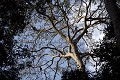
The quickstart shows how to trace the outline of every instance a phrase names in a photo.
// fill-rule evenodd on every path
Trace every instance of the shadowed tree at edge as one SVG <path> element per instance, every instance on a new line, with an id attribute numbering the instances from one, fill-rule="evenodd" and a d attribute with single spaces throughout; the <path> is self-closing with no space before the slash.
<path id="1" fill-rule="evenodd" d="M 25 27 L 26 23 L 26 14 L 27 4 L 26 6 L 25 2 L 18 0 L 1 0 L 0 3 L 0 80 L 18 80 L 20 79 L 18 75 L 19 73 L 19 69 L 16 67 L 15 66 L 17 62 L 16 63 L 17 58 L 16 54 L 13 49 L 15 43 L 14 38 L 14 36 L 18 33 L 22 32 Z"/>

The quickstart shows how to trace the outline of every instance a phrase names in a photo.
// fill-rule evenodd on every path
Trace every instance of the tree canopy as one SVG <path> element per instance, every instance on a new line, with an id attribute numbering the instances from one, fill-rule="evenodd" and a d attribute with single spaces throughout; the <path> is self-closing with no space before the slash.
<path id="1" fill-rule="evenodd" d="M 104 69 L 109 69 L 115 67 L 105 67 L 107 66 L 111 66 L 113 65 L 111 61 L 114 59 L 112 55 L 117 55 L 118 58 L 117 52 L 116 54 L 113 52 L 117 50 L 116 46 L 120 44 L 119 43 L 118 35 L 116 35 L 116 27 L 115 22 L 120 23 L 118 18 L 114 19 L 112 18 L 118 13 L 112 14 L 109 10 L 115 6 L 115 8 L 119 12 L 117 8 L 118 8 L 119 3 L 115 3 L 107 2 L 107 0 L 101 0 L 97 1 L 93 0 L 6 0 L 8 1 L 2 0 L 0 3 L 0 61 L 1 71 L 0 76 L 3 72 L 14 68 L 17 70 L 12 70 L 12 72 L 16 71 L 14 74 L 22 79 L 30 80 L 33 79 L 42 79 L 51 80 L 49 79 L 56 80 L 62 73 L 62 71 L 66 70 L 70 71 L 76 68 L 80 72 L 81 80 L 89 80 L 89 76 L 88 73 L 93 74 L 89 69 L 88 64 L 92 63 L 91 65 L 98 62 L 106 63 L 106 65 L 99 67 L 102 71 L 101 75 L 96 76 L 98 77 L 104 74 Z M 102 44 L 99 39 L 97 44 L 95 37 L 94 39 L 93 37 L 95 33 L 98 36 L 98 32 L 102 34 L 106 33 L 105 34 Z M 115 34 L 117 40 L 113 40 L 113 43 L 107 44 L 105 40 L 112 41 L 114 34 Z M 109 26 L 113 25 L 114 32 L 109 31 Z M 99 64 L 95 64 L 93 67 L 94 69 Z M 114 6 L 109 8 L 108 6 L 109 4 Z M 105 27 L 107 30 L 103 31 Z M 117 19 L 118 21 L 113 21 Z M 97 73 L 97 68 L 95 73 Z M 7 78 L 10 79 L 10 77 Z M 14 73 L 10 74 L 11 75 Z"/>
<path id="2" fill-rule="evenodd" d="M 111 21 L 108 26 L 106 26 L 108 27 L 104 29 L 104 33 L 105 35 L 103 39 L 100 44 L 98 44 L 97 43 L 96 48 L 93 49 L 93 53 L 94 52 L 97 58 L 98 56 L 100 60 L 98 61 L 98 65 L 96 65 L 96 67 L 100 64 L 102 64 L 100 68 L 97 70 L 96 74 L 88 78 L 90 79 L 88 80 L 118 80 L 119 78 L 120 71 L 119 69 L 120 65 L 119 67 L 120 58 L 119 53 L 120 53 L 119 51 L 119 47 L 117 43 L 117 40 L 115 36 L 113 26 Z M 67 70 L 68 71 L 63 71 L 62 78 L 61 76 L 62 80 L 81 80 L 81 75 L 79 71 L 80 70 L 75 70 L 77 69 L 69 71 Z M 89 73 L 87 74 L 89 75 Z"/>

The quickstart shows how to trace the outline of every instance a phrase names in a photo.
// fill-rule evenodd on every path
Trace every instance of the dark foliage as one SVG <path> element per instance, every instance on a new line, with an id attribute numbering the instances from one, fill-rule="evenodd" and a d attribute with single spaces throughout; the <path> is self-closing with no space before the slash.
<path id="1" fill-rule="evenodd" d="M 94 53 L 98 56 L 96 57 L 100 57 L 100 61 L 103 62 L 105 62 L 104 66 L 102 66 L 99 72 L 97 78 L 96 76 L 96 80 L 119 80 L 120 78 L 119 74 L 120 76 L 120 52 L 118 46 L 117 41 L 114 34 L 114 31 L 112 23 L 111 22 L 105 30 L 105 36 L 101 44 L 100 43 L 100 47 L 96 49 L 94 49 Z M 101 72 L 102 70 L 102 74 Z"/>
<path id="2" fill-rule="evenodd" d="M 19 79 L 18 74 L 19 72 L 17 68 L 15 67 L 16 63 L 16 56 L 13 54 L 15 54 L 13 50 L 14 45 L 14 41 L 13 39 L 16 34 L 22 32 L 25 27 L 26 26 L 28 22 L 27 23 L 27 18 L 26 14 L 27 10 L 27 6 L 25 2 L 23 1 L 25 0 L 0 0 L 0 80 L 17 80 Z"/>
<path id="3" fill-rule="evenodd" d="M 61 80 L 83 80 L 81 78 L 80 71 L 78 70 L 72 70 L 68 71 L 63 71 L 62 75 Z"/>
<path id="4" fill-rule="evenodd" d="M 14 47 L 16 43 L 16 42 L 13 37 L 22 32 L 26 25 L 30 23 L 29 22 L 32 12 L 33 11 L 35 10 L 41 14 L 46 14 L 45 5 L 51 3 L 51 0 L 19 0 L 1 0 L 0 3 L 0 80 L 16 80 L 21 79 L 17 76 L 19 75 L 19 71 L 25 68 L 26 67 L 32 67 L 32 61 L 29 61 L 21 63 L 17 63 L 17 60 L 20 59 L 27 58 L 31 58 L 31 55 L 29 50 L 28 47 L 24 46 L 26 47 L 20 46 Z M 33 9 L 33 6 L 35 6 L 35 9 Z"/>

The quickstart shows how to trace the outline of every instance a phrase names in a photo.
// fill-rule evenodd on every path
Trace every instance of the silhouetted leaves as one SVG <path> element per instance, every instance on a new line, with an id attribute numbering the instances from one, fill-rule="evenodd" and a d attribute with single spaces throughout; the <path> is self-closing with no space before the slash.
<path id="1" fill-rule="evenodd" d="M 14 56 L 15 52 L 13 50 L 14 44 L 14 40 L 13 42 L 14 37 L 17 33 L 22 32 L 25 27 L 26 26 L 28 22 L 27 17 L 28 19 L 27 14 L 27 4 L 23 1 L 25 0 L 1 0 L 0 3 L 0 80 L 17 80 L 21 78 L 18 77 L 19 69 L 18 70 L 16 66 L 15 68 L 15 66 L 17 62 L 16 61 L 17 59 L 15 54 Z"/>
<path id="2" fill-rule="evenodd" d="M 72 70 L 68 71 L 63 71 L 62 75 L 61 79 L 62 78 L 61 80 L 82 80 L 80 73 L 80 71 L 78 70 Z"/>
<path id="3" fill-rule="evenodd" d="M 120 72 L 120 52 L 118 46 L 117 41 L 114 34 L 114 31 L 112 23 L 110 23 L 107 28 L 106 28 L 104 32 L 105 34 L 105 36 L 102 42 L 99 47 L 100 48 L 95 49 L 94 52 L 98 57 L 100 57 L 101 62 L 104 62 L 104 64 L 101 68 L 98 74 L 100 75 L 98 77 L 97 75 L 97 80 L 119 80 L 120 76 L 119 78 Z M 101 72 L 102 70 L 102 74 Z"/>

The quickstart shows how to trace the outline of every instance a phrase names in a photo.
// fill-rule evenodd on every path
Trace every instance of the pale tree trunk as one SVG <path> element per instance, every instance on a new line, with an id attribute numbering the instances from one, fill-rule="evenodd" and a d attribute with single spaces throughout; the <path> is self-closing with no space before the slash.
<path id="1" fill-rule="evenodd" d="M 82 60 L 78 55 L 74 55 L 73 59 L 76 61 L 78 68 L 80 71 L 82 80 L 89 80 L 88 76 L 85 70 L 85 67 Z"/>
<path id="2" fill-rule="evenodd" d="M 120 48 L 120 11 L 118 7 L 117 8 L 116 0 L 104 0 L 105 6 L 108 13 L 110 17 L 110 18 L 112 21 L 114 29 L 114 32 L 116 36 L 118 42 L 119 50 Z"/>
<path id="3" fill-rule="evenodd" d="M 70 56 L 75 60 L 75 61 L 77 64 L 78 68 L 80 71 L 81 75 L 81 79 L 84 80 L 89 80 L 88 76 L 85 70 L 85 67 L 83 63 L 82 58 L 81 59 L 76 45 L 72 44 L 72 46 L 71 44 L 72 48 L 74 51 L 73 55 Z"/>

